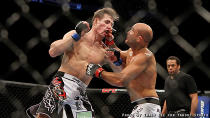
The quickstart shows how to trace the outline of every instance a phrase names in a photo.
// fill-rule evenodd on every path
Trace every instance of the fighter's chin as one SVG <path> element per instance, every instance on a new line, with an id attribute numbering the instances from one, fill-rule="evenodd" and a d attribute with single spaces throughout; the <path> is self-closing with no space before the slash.
<path id="1" fill-rule="evenodd" d="M 103 33 L 98 35 L 100 36 L 98 37 L 105 38 L 105 36 Z"/>
<path id="2" fill-rule="evenodd" d="M 104 32 L 100 34 L 102 35 L 100 36 L 104 37 L 108 34 L 105 32 Z"/>
<path id="3" fill-rule="evenodd" d="M 126 45 L 128 43 L 128 39 L 126 39 L 125 41 Z"/>
<path id="4" fill-rule="evenodd" d="M 130 47 L 132 45 L 130 41 L 129 40 L 125 40 L 125 43 Z"/>

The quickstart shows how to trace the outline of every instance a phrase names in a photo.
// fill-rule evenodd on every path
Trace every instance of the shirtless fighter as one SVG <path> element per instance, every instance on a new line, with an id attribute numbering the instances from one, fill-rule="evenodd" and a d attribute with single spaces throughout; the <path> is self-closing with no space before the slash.
<path id="1" fill-rule="evenodd" d="M 160 117 L 161 109 L 158 96 L 155 89 L 157 72 L 156 74 L 156 63 L 155 58 L 152 52 L 147 48 L 149 44 L 153 37 L 153 32 L 150 26 L 147 25 L 143 23 L 136 23 L 127 34 L 127 38 L 126 38 L 125 42 L 130 48 L 126 51 L 120 51 L 120 56 L 122 60 L 122 64 L 123 68 L 121 72 L 115 73 L 117 72 L 108 72 L 103 70 L 100 65 L 96 64 L 89 64 L 86 71 L 87 75 L 94 76 L 97 78 L 101 78 L 102 79 L 108 83 L 114 86 L 122 87 L 126 87 L 130 96 L 132 103 L 136 105 L 129 117 L 130 118 L 142 118 L 147 117 L 158 118 Z M 117 50 L 113 51 L 117 53 Z"/>
<path id="2" fill-rule="evenodd" d="M 53 57 L 59 56 L 63 54 L 61 65 L 48 88 L 42 101 L 37 105 L 30 108 L 27 112 L 30 117 L 43 118 L 79 118 L 83 117 L 88 118 L 94 118 L 94 115 L 92 107 L 87 97 L 86 92 L 86 88 L 91 81 L 92 77 L 86 75 L 86 68 L 89 63 L 103 64 L 104 60 L 106 56 L 105 54 L 105 50 L 102 43 L 102 39 L 108 35 L 111 35 L 112 28 L 114 21 L 118 19 L 117 13 L 111 8 L 105 8 L 95 11 L 92 22 L 92 28 L 86 33 L 81 34 L 83 30 L 87 23 L 84 22 L 77 25 L 76 31 L 74 30 L 70 31 L 64 35 L 63 39 L 55 41 L 51 45 L 49 52 L 50 56 Z"/>

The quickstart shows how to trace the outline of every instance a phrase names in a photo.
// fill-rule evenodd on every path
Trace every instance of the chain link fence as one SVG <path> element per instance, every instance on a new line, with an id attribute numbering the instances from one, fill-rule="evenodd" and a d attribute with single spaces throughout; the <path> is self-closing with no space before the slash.
<path id="1" fill-rule="evenodd" d="M 32 84 L 25 83 L 19 82 L 4 81 L 0 81 L 1 90 L 0 95 L 0 113 L 1 118 L 22 118 L 27 117 L 25 111 L 26 109 L 32 105 L 37 104 L 40 102 L 45 94 L 47 87 L 46 85 Z M 129 102 L 131 102 L 126 90 L 125 89 L 109 88 L 105 88 L 101 89 L 87 89 L 87 91 L 88 97 L 92 105 L 96 115 L 96 118 L 127 118 L 128 116 L 131 112 L 134 106 Z M 161 90 L 157 90 L 158 94 L 159 95 L 161 99 L 161 103 L 163 104 L 164 92 Z"/>
<path id="2" fill-rule="evenodd" d="M 48 53 L 49 46 L 54 41 L 61 38 L 65 33 L 74 28 L 75 24 L 81 20 L 86 20 L 90 22 L 94 11 L 103 7 L 112 7 L 120 14 L 120 20 L 116 23 L 114 27 L 117 31 L 114 35 L 116 45 L 123 49 L 128 48 L 124 41 L 127 30 L 136 22 L 144 22 L 148 24 L 153 28 L 154 34 L 154 38 L 149 47 L 155 55 L 157 62 L 157 67 L 158 75 L 156 89 L 163 89 L 164 79 L 167 75 L 165 65 L 165 61 L 168 56 L 174 55 L 179 57 L 182 60 L 181 69 L 195 78 L 199 91 L 210 90 L 209 84 L 210 80 L 209 46 L 210 40 L 210 0 L 204 0 L 134 0 L 132 1 L 122 0 L 39 0 L 2 0 L 0 3 L 0 47 L 1 57 L 0 79 L 2 80 L 32 83 L 38 84 L 39 87 L 29 84 L 22 83 L 14 84 L 6 84 L 1 82 L 0 89 L 0 100 L 1 118 L 6 117 L 17 118 L 25 116 L 25 108 L 40 101 L 44 93 L 45 85 L 49 84 L 53 75 L 59 67 L 60 61 L 60 57 L 55 58 L 51 58 Z M 93 105 L 98 110 L 97 113 L 102 114 L 109 113 L 110 117 L 116 118 L 115 114 L 122 115 L 123 110 L 119 109 L 118 113 L 111 109 L 125 108 L 128 103 L 128 96 L 123 94 L 113 96 L 108 94 L 100 95 L 94 94 L 96 97 L 91 101 L 98 101 L 97 104 L 101 104 L 102 106 Z M 93 79 L 89 87 L 95 88 L 113 87 L 100 80 Z M 112 104 L 104 103 L 107 99 L 117 99 Z M 102 107 L 105 104 L 112 108 Z M 106 112 L 100 111 L 103 108 Z M 117 108 L 114 106 L 120 106 Z"/>
<path id="3" fill-rule="evenodd" d="M 90 21 L 94 11 L 99 8 L 104 7 L 112 7 L 120 14 L 120 19 L 114 26 L 117 31 L 115 35 L 115 43 L 122 49 L 128 49 L 124 42 L 126 32 L 135 22 L 144 22 L 150 25 L 154 31 L 154 39 L 149 47 L 155 54 L 157 62 L 158 78 L 159 80 L 157 85 L 160 89 L 167 74 L 165 67 L 165 61 L 168 56 L 173 55 L 180 57 L 182 62 L 181 69 L 195 77 L 200 89 L 210 89 L 206 86 L 202 85 L 204 81 L 210 82 L 210 68 L 208 52 L 209 52 L 209 43 L 210 17 L 209 8 L 210 4 L 208 0 L 188 0 L 184 1 L 178 0 L 170 2 L 166 0 L 148 0 L 130 1 L 128 5 L 126 0 L 98 0 L 100 1 L 68 0 L 8 0 L 6 1 L 1 1 L 0 44 L 1 56 L 1 63 L 2 67 L 0 72 L 1 78 L 8 80 L 42 84 L 48 84 L 53 74 L 58 69 L 60 62 L 60 58 L 50 58 L 48 51 L 50 43 L 61 38 L 68 31 L 74 28 L 76 23 L 81 20 L 85 20 Z M 117 2 L 120 2 L 124 6 L 119 6 Z M 7 5 L 7 9 L 3 7 Z"/>

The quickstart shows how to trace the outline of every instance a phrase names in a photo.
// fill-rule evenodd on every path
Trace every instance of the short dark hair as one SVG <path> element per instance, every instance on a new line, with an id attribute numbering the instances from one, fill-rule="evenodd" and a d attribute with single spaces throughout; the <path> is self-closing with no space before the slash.
<path id="1" fill-rule="evenodd" d="M 177 65 L 180 65 L 181 63 L 180 59 L 178 57 L 174 56 L 169 56 L 167 60 L 166 59 L 166 63 L 168 60 L 176 60 Z"/>
<path id="2" fill-rule="evenodd" d="M 95 12 L 94 13 L 94 17 L 93 15 L 92 22 L 93 22 L 95 18 L 101 18 L 105 15 L 103 14 L 107 14 L 110 15 L 113 19 L 115 21 L 119 19 L 119 16 L 115 10 L 111 8 L 104 8 L 100 9 Z"/>

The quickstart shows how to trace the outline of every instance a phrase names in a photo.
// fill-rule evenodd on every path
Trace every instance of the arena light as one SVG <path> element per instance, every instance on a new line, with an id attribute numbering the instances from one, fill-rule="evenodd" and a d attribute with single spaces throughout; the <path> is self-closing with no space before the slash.
<path id="1" fill-rule="evenodd" d="M 56 0 L 32 0 L 28 2 L 37 2 L 38 3 L 49 4 L 61 6 L 64 4 L 68 4 L 71 9 L 80 10 L 82 10 L 82 4 L 81 3 L 67 2 L 60 1 Z"/>

